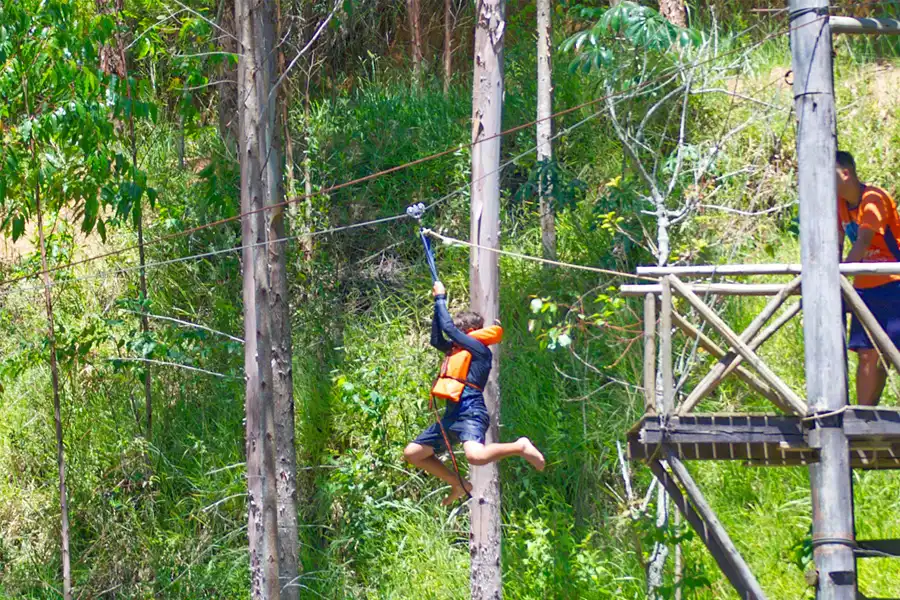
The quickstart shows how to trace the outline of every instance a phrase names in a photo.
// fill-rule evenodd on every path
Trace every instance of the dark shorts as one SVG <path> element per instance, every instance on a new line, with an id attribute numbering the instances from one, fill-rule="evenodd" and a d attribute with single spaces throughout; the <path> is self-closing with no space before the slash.
<path id="1" fill-rule="evenodd" d="M 484 444 L 485 440 L 485 435 L 490 423 L 490 418 L 483 399 L 469 399 L 463 398 L 459 403 L 447 401 L 447 406 L 441 421 L 451 444 L 469 441 L 473 441 Z M 441 430 L 436 422 L 423 431 L 413 442 L 424 446 L 428 446 L 434 449 L 435 453 L 440 453 L 447 450 Z"/>
<path id="2" fill-rule="evenodd" d="M 896 346 L 900 347 L 900 281 L 875 287 L 856 290 L 868 308 Z M 857 317 L 852 315 L 848 344 L 848 348 L 855 351 L 875 348 Z"/>

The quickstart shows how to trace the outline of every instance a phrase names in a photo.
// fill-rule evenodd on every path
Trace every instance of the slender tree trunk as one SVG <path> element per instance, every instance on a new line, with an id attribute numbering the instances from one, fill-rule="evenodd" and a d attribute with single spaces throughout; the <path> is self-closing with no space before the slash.
<path id="1" fill-rule="evenodd" d="M 138 209 L 140 215 L 137 221 L 138 246 L 139 254 L 139 284 L 142 306 L 140 319 L 142 335 L 148 336 L 150 329 L 149 319 L 146 314 L 149 308 L 147 303 L 148 299 L 146 275 L 146 261 L 143 228 L 142 208 L 139 204 Z M 137 163 L 137 148 L 134 121 L 134 97 L 126 59 L 123 54 L 123 67 L 126 84 L 127 95 L 131 108 L 129 115 L 129 125 L 131 141 L 132 169 L 132 183 L 136 185 Z M 144 369 L 144 386 L 146 430 L 145 434 L 148 441 L 152 439 L 153 410 L 152 401 L 152 386 L 150 364 L 145 364 Z M 183 164 L 183 147 L 181 147 L 180 157 Z"/>
<path id="2" fill-rule="evenodd" d="M 423 59 L 423 43 L 421 29 L 420 0 L 407 0 L 408 15 L 410 24 L 411 53 L 413 64 L 414 80 L 417 85 L 421 85 L 422 81 Z"/>
<path id="3" fill-rule="evenodd" d="M 232 153 L 236 153 L 238 148 L 238 131 L 239 127 L 238 104 L 238 85 L 232 82 L 237 81 L 238 71 L 232 61 L 226 60 L 221 63 L 219 77 L 225 82 L 216 86 L 218 98 L 218 129 L 226 148 Z M 236 0 L 219 0 L 219 10 L 217 18 L 217 23 L 224 33 L 219 36 L 219 44 L 222 51 L 229 53 L 238 53 L 238 45 L 235 39 L 238 33 L 235 20 L 236 16 Z"/>
<path id="4" fill-rule="evenodd" d="M 686 27 L 686 9 L 684 0 L 659 0 L 659 5 L 660 13 L 670 22 L 674 25 L 681 27 Z"/>
<path id="5" fill-rule="evenodd" d="M 276 461 L 276 471 L 279 575 L 281 583 L 281 600 L 299 600 L 299 581 L 297 475 L 295 436 L 295 414 L 292 369 L 292 336 L 290 314 L 290 301 L 286 261 L 287 247 L 285 241 L 268 244 L 269 273 L 271 288 L 271 322 Z M 285 142 L 288 189 L 293 193 L 294 184 L 293 169 L 293 154 L 287 108 L 288 91 L 286 79 L 283 87 L 270 102 L 269 110 L 282 116 L 281 128 L 276 125 L 271 130 L 276 134 L 270 146 L 266 179 L 268 214 L 268 240 L 281 240 L 287 236 L 284 202 L 284 192 L 281 179 L 278 132 L 283 132 Z M 276 39 L 281 39 L 281 6 L 279 1 Z M 279 51 L 279 74 L 285 72 L 284 54 Z M 272 80 L 278 79 L 273 72 Z"/>
<path id="6" fill-rule="evenodd" d="M 304 202 L 303 233 L 305 234 L 301 241 L 304 257 L 307 262 L 311 260 L 313 251 L 312 237 L 308 235 L 312 230 L 314 208 L 312 195 L 313 191 L 310 151 L 310 101 L 310 80 L 311 74 L 307 72 L 304 100 L 304 112 L 305 150 L 303 163 L 304 191 L 305 198 Z M 310 57 L 311 65 L 314 57 Z"/>
<path id="7" fill-rule="evenodd" d="M 503 36 L 505 29 L 505 0 L 478 0 L 476 8 L 476 26 L 474 50 L 472 157 L 472 187 L 470 237 L 473 243 L 492 248 L 499 248 L 500 177 L 499 172 L 503 91 Z M 501 541 L 501 497 L 498 465 L 494 464 L 472 467 L 473 481 L 470 546 L 471 564 L 471 595 L 473 600 L 499 600 L 502 596 Z M 470 253 L 470 293 L 472 310 L 482 314 L 486 323 L 493 323 L 499 316 L 499 266 L 497 253 L 475 248 Z M 494 349 L 492 371 L 484 392 L 491 423 L 487 436 L 487 443 L 499 441 L 500 393 L 498 382 L 500 347 Z"/>
<path id="8" fill-rule="evenodd" d="M 55 432 L 56 436 L 61 518 L 61 554 L 63 574 L 63 600 L 72 600 L 72 594 L 69 523 L 63 431 L 62 426 L 59 376 L 58 369 L 50 275 L 48 271 L 47 254 L 44 234 L 42 208 L 40 190 L 40 174 L 38 173 L 35 189 L 35 195 L 41 257 L 45 294 L 45 301 L 48 326 L 48 339 L 50 355 L 51 380 L 53 393 Z"/>
<path id="9" fill-rule="evenodd" d="M 241 194 L 244 271 L 245 366 L 247 382 L 246 409 L 248 489 L 249 499 L 248 532 L 250 551 L 251 597 L 255 600 L 273 600 L 280 597 L 276 490 L 272 349 L 270 314 L 271 297 L 268 270 L 266 205 L 271 177 L 270 160 L 280 167 L 274 142 L 276 114 L 271 95 L 274 71 L 275 8 L 272 0 L 235 0 L 235 22 L 239 24 L 240 56 L 238 69 L 239 149 L 241 172 Z"/>
<path id="10" fill-rule="evenodd" d="M 445 95 L 448 94 L 452 79 L 452 56 L 453 50 L 452 46 L 454 21 L 452 9 L 452 0 L 444 0 L 444 30 L 443 53 L 443 65 L 444 73 L 443 90 Z"/>
<path id="11" fill-rule="evenodd" d="M 552 20 L 550 0 L 537 0 L 537 31 L 538 35 L 537 48 L 537 156 L 540 164 L 552 161 L 552 67 Z M 542 252 L 544 258 L 552 260 L 556 259 L 556 239 L 555 218 L 553 204 L 552 187 L 542 175 L 539 179 L 539 205 L 542 239 Z"/>

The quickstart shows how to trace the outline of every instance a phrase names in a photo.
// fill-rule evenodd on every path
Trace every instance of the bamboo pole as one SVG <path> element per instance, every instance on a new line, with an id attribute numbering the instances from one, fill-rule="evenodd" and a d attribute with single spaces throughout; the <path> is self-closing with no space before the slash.
<path id="1" fill-rule="evenodd" d="M 733 351 L 729 351 L 721 361 L 715 365 L 692 391 L 685 400 L 678 414 L 685 414 L 691 410 L 704 398 L 708 396 L 726 378 L 729 366 L 742 359 Z M 800 278 L 796 277 L 775 296 L 743 332 L 739 338 L 754 351 L 761 345 L 763 340 L 756 341 L 754 338 L 768 321 L 783 304 L 791 294 L 795 292 L 800 285 Z"/>
<path id="2" fill-rule="evenodd" d="M 742 366 L 736 366 L 735 375 L 743 381 L 752 389 L 786 412 L 794 412 L 789 404 L 782 398 L 768 385 Z M 701 347 L 718 360 L 725 358 L 726 352 L 713 341 L 696 328 L 676 311 L 672 314 L 674 322 L 684 333 L 693 339 L 697 340 Z M 682 406 L 678 411 L 678 415 L 683 415 L 690 411 Z"/>
<path id="3" fill-rule="evenodd" d="M 691 290 L 699 294 L 706 295 L 741 296 L 773 296 L 779 294 L 784 287 L 784 284 L 751 284 L 729 283 L 717 283 L 707 284 L 685 283 Z M 619 287 L 619 294 L 626 297 L 643 296 L 650 293 L 660 295 L 663 287 L 659 284 L 626 284 Z"/>
<path id="4" fill-rule="evenodd" d="M 900 34 L 900 20 L 888 18 L 880 18 L 835 16 L 831 16 L 829 19 L 832 34 L 842 33 L 849 34 Z"/>
<path id="5" fill-rule="evenodd" d="M 841 288 L 845 299 L 868 333 L 873 343 L 898 371 L 900 371 L 900 352 L 861 298 L 858 293 L 846 278 L 841 276 Z"/>
<path id="6" fill-rule="evenodd" d="M 805 415 L 807 407 L 801 398 L 774 373 L 725 322 L 682 282 L 674 276 L 669 275 L 665 278 L 671 284 L 672 288 L 688 301 L 702 317 L 732 345 L 737 353 L 741 355 L 778 394 L 784 397 L 796 414 Z"/>
<path id="7" fill-rule="evenodd" d="M 655 266 L 640 266 L 635 270 L 638 275 L 650 277 L 661 277 L 667 275 L 690 276 L 739 276 L 762 275 L 801 275 L 802 268 L 800 264 L 725 264 L 717 265 Z M 900 262 L 890 262 L 874 263 L 841 263 L 839 267 L 841 273 L 847 275 L 900 274 Z"/>
<path id="8" fill-rule="evenodd" d="M 656 326 L 656 299 L 653 294 L 645 295 L 644 309 L 644 360 L 643 381 L 645 404 L 645 412 L 656 412 L 656 351 L 655 336 Z"/>

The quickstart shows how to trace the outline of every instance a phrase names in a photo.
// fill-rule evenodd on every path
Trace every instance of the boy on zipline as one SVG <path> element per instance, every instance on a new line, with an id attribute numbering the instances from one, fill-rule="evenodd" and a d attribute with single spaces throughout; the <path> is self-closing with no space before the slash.
<path id="1" fill-rule="evenodd" d="M 853 156 L 849 152 L 838 151 L 836 157 L 836 178 L 838 201 L 840 252 L 839 256 L 843 256 L 845 235 L 853 246 L 843 262 L 900 262 L 900 216 L 895 202 L 884 190 L 861 182 L 858 177 Z M 861 298 L 895 345 L 900 346 L 900 275 L 857 275 L 854 279 L 854 286 Z M 848 348 L 858 353 L 858 365 L 856 381 L 857 401 L 861 405 L 873 406 L 878 404 L 887 379 L 887 372 L 880 359 L 879 353 L 874 347 L 859 319 L 853 314 L 850 328 Z"/>
<path id="2" fill-rule="evenodd" d="M 446 302 L 446 291 L 442 283 L 436 282 L 433 289 L 434 307 L 430 345 L 447 355 L 431 394 L 448 400 L 442 420 L 430 426 L 404 449 L 404 457 L 410 463 L 439 478 L 452 487 L 442 504 L 449 505 L 468 494 L 473 487 L 469 482 L 451 471 L 435 454 L 445 451 L 453 452 L 448 446 L 455 440 L 461 440 L 469 465 L 485 465 L 510 456 L 521 456 L 541 472 L 545 466 L 545 459 L 528 438 L 523 437 L 512 443 L 497 443 L 485 444 L 485 434 L 491 421 L 484 400 L 483 391 L 492 367 L 492 354 L 488 346 L 500 342 L 503 330 L 498 326 L 484 327 L 484 318 L 473 312 L 461 312 L 451 319 Z"/>

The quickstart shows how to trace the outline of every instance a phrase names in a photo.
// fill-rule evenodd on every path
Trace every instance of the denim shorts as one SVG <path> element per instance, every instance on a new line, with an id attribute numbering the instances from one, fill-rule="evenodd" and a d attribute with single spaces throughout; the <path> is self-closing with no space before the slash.
<path id="1" fill-rule="evenodd" d="M 900 347 L 900 281 L 879 286 L 856 290 L 861 298 L 895 345 Z M 863 326 L 854 314 L 851 321 L 848 348 L 854 350 L 874 349 L 874 347 Z"/>
<path id="2" fill-rule="evenodd" d="M 463 397 L 460 402 L 448 401 L 446 409 L 441 421 L 451 444 L 460 442 L 473 441 L 484 444 L 485 440 L 485 435 L 490 423 L 490 417 L 480 393 L 477 397 Z M 441 430 L 436 422 L 423 431 L 413 442 L 433 448 L 436 454 L 447 450 Z"/>

